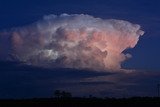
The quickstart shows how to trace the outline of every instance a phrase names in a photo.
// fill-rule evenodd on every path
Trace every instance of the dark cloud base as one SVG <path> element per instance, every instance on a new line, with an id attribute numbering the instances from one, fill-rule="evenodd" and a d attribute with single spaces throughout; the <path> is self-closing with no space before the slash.
<path id="1" fill-rule="evenodd" d="M 95 96 L 102 97 L 119 97 L 142 96 L 156 96 L 156 86 L 159 80 L 160 73 L 156 72 L 151 72 L 153 73 L 148 72 L 136 71 L 133 73 L 116 73 L 96 72 L 84 70 L 69 69 L 65 68 L 48 69 L 35 67 L 31 66 L 27 66 L 19 63 L 11 62 L 0 62 L 0 98 L 23 98 L 46 97 L 51 97 L 56 89 L 65 90 L 70 92 L 75 96 L 88 96 L 91 94 Z"/>

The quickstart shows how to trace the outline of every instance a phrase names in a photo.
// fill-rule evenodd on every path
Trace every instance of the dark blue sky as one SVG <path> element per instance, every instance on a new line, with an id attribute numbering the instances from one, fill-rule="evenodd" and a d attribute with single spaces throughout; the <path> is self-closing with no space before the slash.
<path id="1" fill-rule="evenodd" d="M 159 32 L 160 26 L 159 27 L 160 19 L 160 14 L 159 9 L 160 1 L 156 0 L 148 1 L 150 0 L 119 0 L 121 1 L 115 0 L 83 0 L 79 1 L 71 0 L 67 1 L 63 0 L 44 0 L 46 1 L 40 0 L 16 0 L 12 1 L 8 0 L 0 0 L 0 29 L 6 29 L 19 26 L 23 26 L 34 22 L 40 19 L 45 15 L 53 14 L 57 14 L 58 15 L 63 13 L 74 14 L 78 14 L 80 13 L 92 15 L 96 17 L 105 18 L 111 18 L 127 20 L 133 23 L 137 23 L 141 25 L 143 30 L 145 31 L 145 36 L 141 37 L 139 42 L 137 46 L 133 49 L 128 51 L 133 55 L 133 58 L 124 63 L 123 66 L 126 68 L 144 69 L 153 70 L 159 70 L 160 68 L 159 64 L 160 56 L 160 50 L 159 48 L 160 44 L 159 39 L 160 41 L 160 30 Z"/>
<path id="2" fill-rule="evenodd" d="M 60 72 L 56 73 L 56 70 L 51 71 L 43 72 L 43 70 L 38 73 L 39 69 L 23 69 L 19 68 L 15 65 L 9 64 L 11 68 L 9 71 L 7 67 L 1 67 L 8 64 L 1 62 L 0 73 L 0 98 L 11 98 L 42 97 L 49 97 L 53 90 L 58 89 L 64 89 L 69 91 L 73 91 L 74 95 L 86 95 L 90 93 L 101 96 L 105 95 L 112 96 L 120 96 L 124 95 L 128 96 L 141 95 L 145 95 L 154 96 L 156 84 L 159 80 L 160 60 L 160 24 L 160 1 L 158 0 L 67 0 L 4 0 L 0 0 L 0 30 L 27 25 L 32 23 L 40 19 L 45 15 L 54 14 L 58 15 L 63 13 L 74 14 L 88 14 L 97 17 L 108 19 L 112 18 L 117 19 L 121 19 L 129 21 L 133 23 L 140 24 L 145 32 L 144 36 L 140 37 L 140 40 L 134 49 L 126 50 L 134 56 L 123 64 L 123 68 L 128 68 L 146 71 L 150 71 L 149 74 L 142 73 L 130 74 L 132 75 L 124 74 L 111 74 L 114 76 L 110 76 L 107 72 L 106 74 L 100 73 L 81 72 L 77 71 L 78 72 L 71 71 L 67 73 L 64 69 Z M 79 92 L 76 90 L 79 89 Z M 34 73 L 31 71 L 35 71 Z"/>

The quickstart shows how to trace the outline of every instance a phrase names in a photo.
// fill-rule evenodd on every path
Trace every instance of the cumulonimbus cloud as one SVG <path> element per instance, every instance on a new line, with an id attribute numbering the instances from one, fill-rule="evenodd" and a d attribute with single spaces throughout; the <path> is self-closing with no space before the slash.
<path id="1" fill-rule="evenodd" d="M 138 41 L 140 36 L 145 33 L 140 29 L 140 25 L 131 23 L 127 21 L 111 19 L 106 19 L 96 18 L 92 16 L 88 15 L 80 14 L 74 14 L 70 15 L 66 14 L 59 15 L 61 16 L 54 15 L 44 16 L 43 19 L 32 24 L 24 27 L 14 28 L 9 31 L 4 32 L 0 34 L 0 48 L 1 54 L 6 53 L 8 59 L 19 61 L 38 66 L 51 67 L 61 67 L 82 69 L 103 70 L 117 70 L 121 69 L 121 63 L 132 56 L 129 54 L 124 54 L 123 51 L 129 48 L 134 48 Z M 7 49 L 2 48 L 7 44 Z"/>

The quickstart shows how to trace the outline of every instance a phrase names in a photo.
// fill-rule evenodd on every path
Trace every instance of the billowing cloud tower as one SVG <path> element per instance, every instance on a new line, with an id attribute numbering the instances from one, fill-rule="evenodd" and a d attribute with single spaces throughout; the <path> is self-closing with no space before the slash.
<path id="1" fill-rule="evenodd" d="M 5 39 L 6 42 L 1 42 L 0 45 L 0 54 L 6 53 L 8 59 L 24 62 L 27 64 L 31 64 L 36 66 L 51 67 L 61 67 L 81 69 L 104 70 L 102 71 L 109 70 L 117 70 L 121 69 L 121 62 L 125 61 L 126 59 L 132 56 L 129 54 L 124 54 L 123 51 L 128 48 L 134 48 L 138 41 L 140 36 L 145 33 L 140 29 L 140 25 L 134 24 L 127 21 L 111 19 L 107 20 L 99 18 L 95 18 L 89 15 L 79 14 L 67 15 L 69 14 L 63 14 L 59 16 L 53 15 L 46 16 L 41 20 L 28 26 L 21 27 L 17 28 L 14 28 L 9 31 L 4 32 L 0 34 L 1 41 Z M 8 42 L 9 46 L 6 46 L 8 49 L 3 48 Z"/>

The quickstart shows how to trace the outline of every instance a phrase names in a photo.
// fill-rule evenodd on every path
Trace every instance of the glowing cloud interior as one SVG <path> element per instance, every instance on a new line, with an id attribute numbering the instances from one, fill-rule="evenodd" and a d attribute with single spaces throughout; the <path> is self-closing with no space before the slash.
<path id="1" fill-rule="evenodd" d="M 6 56 L 13 60 L 25 62 L 32 65 L 48 67 L 62 67 L 82 69 L 103 70 L 117 70 L 121 69 L 121 63 L 132 56 L 129 54 L 124 54 L 123 51 L 128 48 L 134 48 L 138 41 L 140 36 L 145 33 L 140 29 L 140 25 L 134 24 L 127 21 L 111 19 L 107 20 L 99 18 L 95 18 L 89 15 L 79 14 L 67 15 L 69 14 L 63 14 L 59 16 L 53 15 L 46 16 L 41 20 L 28 26 L 26 26 L 19 28 L 14 28 L 10 31 L 6 33 L 0 34 L 1 38 L 8 35 L 8 41 L 10 42 L 10 46 L 8 46 L 8 51 L 10 55 Z M 5 45 L 4 43 L 0 43 L 1 45 Z M 3 50 L 4 49 L 0 49 L 2 53 Z"/>

